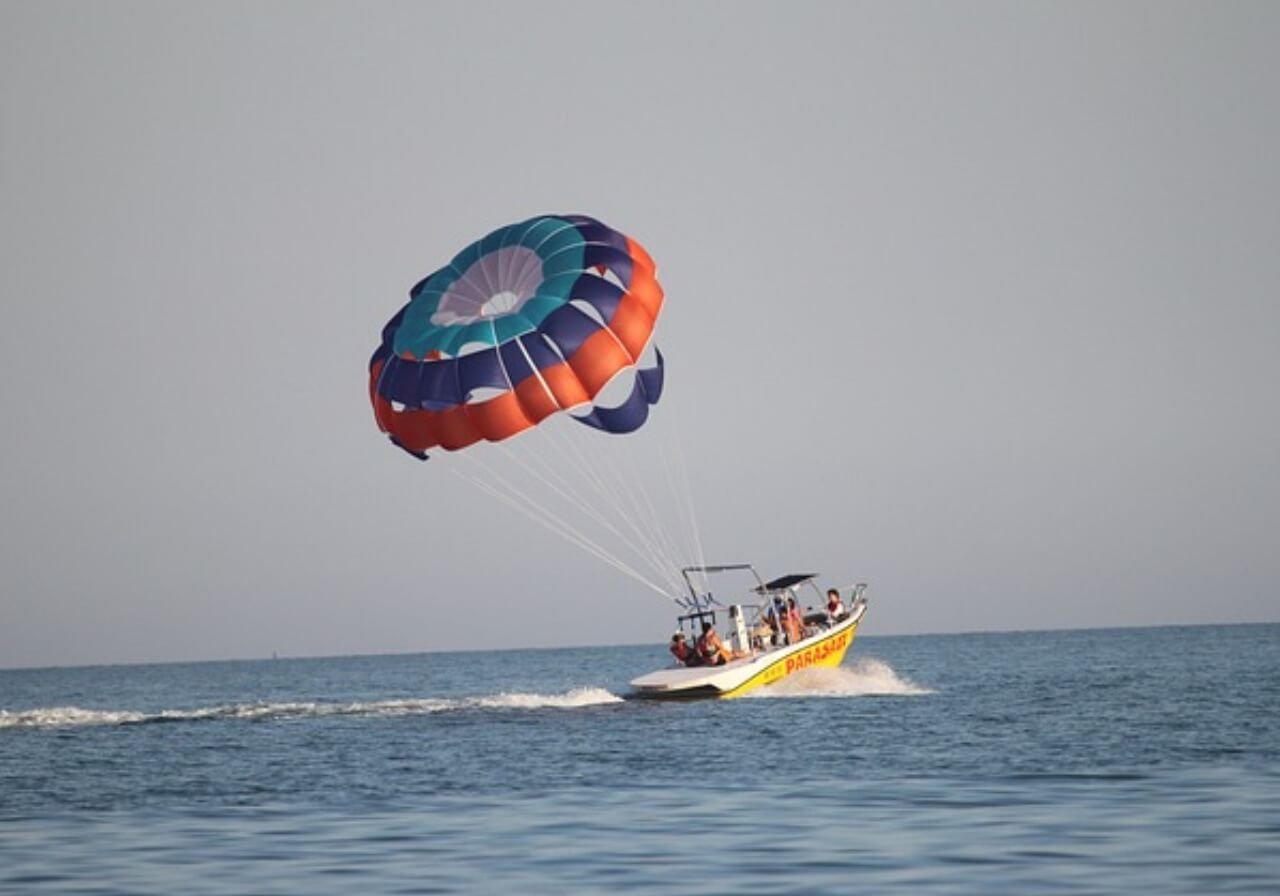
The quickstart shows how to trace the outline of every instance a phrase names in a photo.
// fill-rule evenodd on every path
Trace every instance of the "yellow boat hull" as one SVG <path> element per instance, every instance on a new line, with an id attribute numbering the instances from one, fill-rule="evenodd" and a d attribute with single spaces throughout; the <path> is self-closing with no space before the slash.
<path id="1" fill-rule="evenodd" d="M 805 668 L 832 668 L 840 665 L 853 643 L 858 625 L 856 620 L 850 627 L 841 631 L 834 631 L 825 637 L 817 637 L 811 646 L 803 646 L 803 650 L 774 661 L 736 687 L 721 694 L 721 698 L 736 698 L 759 688 L 773 684 L 790 675 Z"/>

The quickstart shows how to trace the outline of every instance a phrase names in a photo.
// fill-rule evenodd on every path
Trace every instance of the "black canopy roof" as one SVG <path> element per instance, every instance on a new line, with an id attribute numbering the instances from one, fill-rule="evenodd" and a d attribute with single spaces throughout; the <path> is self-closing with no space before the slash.
<path id="1" fill-rule="evenodd" d="M 767 592 L 778 591 L 788 589 L 812 579 L 816 577 L 816 574 L 808 573 L 803 574 L 791 574 L 785 575 L 768 582 L 761 588 L 753 589 L 758 592 Z"/>

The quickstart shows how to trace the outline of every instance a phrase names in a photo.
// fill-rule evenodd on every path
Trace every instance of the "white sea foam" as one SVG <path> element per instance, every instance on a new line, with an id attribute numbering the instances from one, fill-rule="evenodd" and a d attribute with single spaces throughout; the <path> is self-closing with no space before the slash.
<path id="1" fill-rule="evenodd" d="M 564 694 L 548 695 L 533 693 L 505 693 L 490 697 L 479 698 L 474 702 L 476 706 L 498 708 L 573 708 L 623 702 L 622 698 L 604 689 L 596 687 L 575 688 Z"/>
<path id="2" fill-rule="evenodd" d="M 910 696 L 932 694 L 932 691 L 898 675 L 887 663 L 871 657 L 860 657 L 849 664 L 833 668 L 811 668 L 799 671 L 775 684 L 746 695 L 764 698 L 791 697 Z"/>
<path id="3" fill-rule="evenodd" d="M 585 687 L 574 689 L 562 694 L 507 693 L 465 698 L 407 698 L 365 702 L 333 703 L 298 702 L 226 704 L 188 709 L 168 709 L 152 713 L 124 710 L 96 710 L 67 706 L 14 711 L 0 710 L 0 728 L 54 728 L 228 719 L 253 721 L 338 716 L 410 716 L 477 708 L 498 709 L 573 708 L 621 702 L 621 698 L 601 688 Z"/>
<path id="4" fill-rule="evenodd" d="M 99 725 L 114 725 L 141 721 L 146 718 L 146 714 L 137 712 L 84 709 L 72 706 L 40 708 L 20 711 L 0 711 L 0 728 L 36 728 Z"/>

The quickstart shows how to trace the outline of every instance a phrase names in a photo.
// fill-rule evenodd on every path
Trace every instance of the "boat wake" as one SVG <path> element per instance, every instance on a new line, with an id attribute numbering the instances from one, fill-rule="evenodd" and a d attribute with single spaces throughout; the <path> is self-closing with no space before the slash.
<path id="1" fill-rule="evenodd" d="M 870 657 L 861 657 L 851 663 L 833 668 L 812 668 L 801 670 L 772 685 L 747 694 L 746 698 L 886 696 L 914 696 L 931 694 L 935 692 L 898 675 L 887 663 Z"/>
<path id="2" fill-rule="evenodd" d="M 480 709 L 568 709 L 623 702 L 621 698 L 598 686 L 573 689 L 562 694 L 546 694 L 514 692 L 463 698 L 413 698 L 351 703 L 299 702 L 228 704 L 190 709 L 170 709 L 152 713 L 124 710 L 101 710 L 64 706 L 15 711 L 0 710 L 0 729 L 15 728 L 37 729 L 94 726 L 109 726 L 225 720 L 263 721 L 338 716 L 364 716 L 387 717 L 422 715 Z"/>

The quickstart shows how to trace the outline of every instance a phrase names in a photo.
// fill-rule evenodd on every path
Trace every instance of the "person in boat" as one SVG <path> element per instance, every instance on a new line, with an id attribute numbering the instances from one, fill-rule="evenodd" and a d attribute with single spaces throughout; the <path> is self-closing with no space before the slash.
<path id="1" fill-rule="evenodd" d="M 766 645 L 775 643 L 775 639 L 778 631 L 777 618 L 771 608 L 758 616 L 755 626 L 751 631 L 751 642 L 753 647 L 758 650 L 762 650 Z"/>
<path id="2" fill-rule="evenodd" d="M 846 615 L 846 612 L 840 597 L 839 592 L 836 588 L 830 588 L 827 592 L 827 598 L 826 609 L 829 617 L 832 622 L 838 621 Z"/>
<path id="3" fill-rule="evenodd" d="M 687 642 L 683 632 L 676 632 L 672 637 L 669 650 L 673 657 L 680 663 L 686 666 L 697 666 L 702 664 L 702 657 Z"/>
<path id="4" fill-rule="evenodd" d="M 790 629 L 787 623 L 788 615 L 785 601 L 780 597 L 775 597 L 765 616 L 765 620 L 771 627 L 773 631 L 773 642 L 776 647 L 790 642 Z"/>
<path id="5" fill-rule="evenodd" d="M 716 633 L 713 625 L 709 623 L 704 625 L 702 632 L 697 642 L 697 652 L 706 665 L 718 666 L 725 664 L 734 658 L 732 653 Z"/>
<path id="6" fill-rule="evenodd" d="M 802 639 L 804 634 L 802 618 L 794 596 L 787 596 L 784 622 L 790 643 L 795 643 Z"/>

